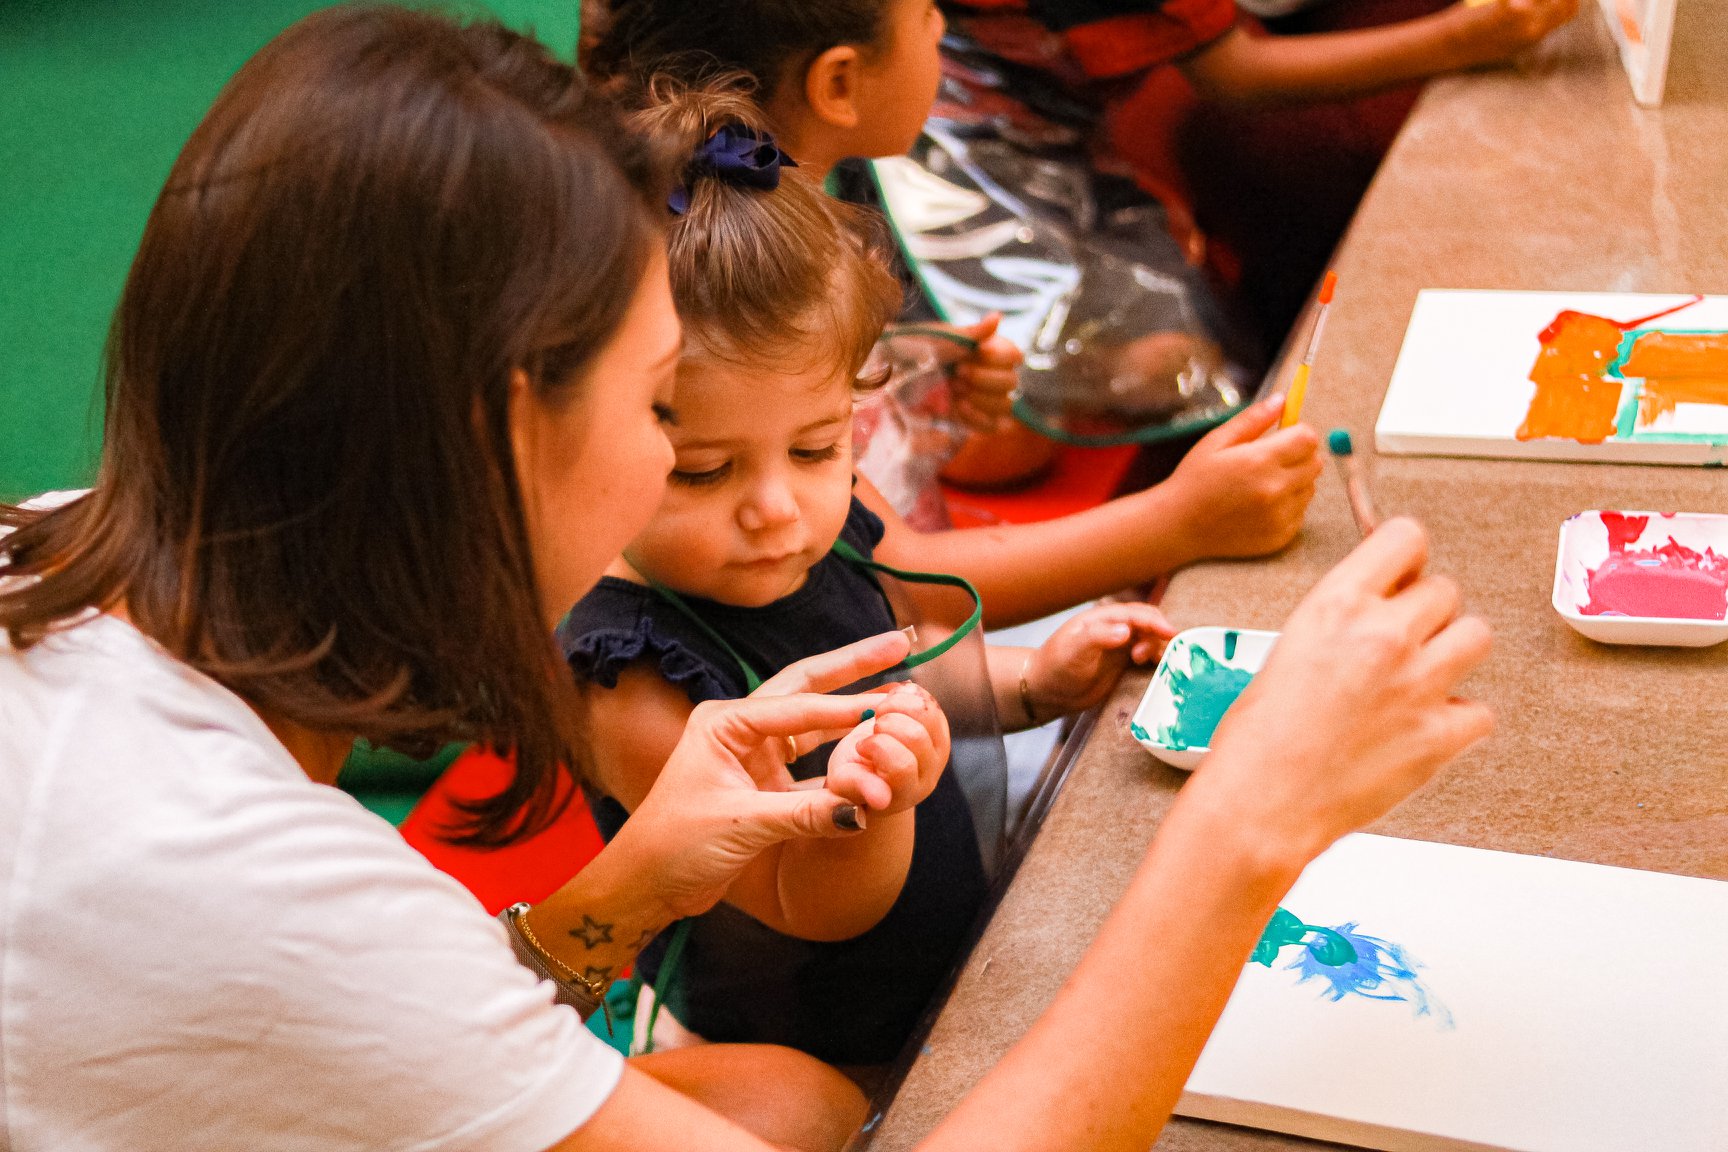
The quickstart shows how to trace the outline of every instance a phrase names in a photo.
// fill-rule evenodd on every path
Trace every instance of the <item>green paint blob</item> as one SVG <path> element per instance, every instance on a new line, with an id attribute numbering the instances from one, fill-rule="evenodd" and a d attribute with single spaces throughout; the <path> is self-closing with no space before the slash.
<path id="1" fill-rule="evenodd" d="M 1240 634 L 1232 629 L 1224 633 L 1224 659 L 1228 661 L 1234 659 Z"/>
<path id="2" fill-rule="evenodd" d="M 1131 735 L 1137 740 L 1150 740 L 1150 733 L 1136 722 L 1130 722 L 1130 729 Z"/>
<path id="3" fill-rule="evenodd" d="M 1176 707 L 1176 721 L 1159 729 L 1159 741 L 1166 747 L 1176 751 L 1209 748 L 1212 737 L 1223 716 L 1252 679 L 1253 672 L 1224 665 L 1202 648 L 1192 646 L 1188 672 L 1182 672 L 1167 664 L 1171 695 Z M 1226 634 L 1227 658 L 1234 653 L 1236 632 Z"/>
<path id="4" fill-rule="evenodd" d="M 1250 961 L 1270 968 L 1282 948 L 1293 945 L 1304 945 L 1317 963 L 1330 967 L 1342 967 L 1358 960 L 1357 950 L 1343 935 L 1332 929 L 1307 924 L 1280 906 L 1273 915 L 1250 957 Z M 1309 942 L 1310 935 L 1316 938 Z"/>

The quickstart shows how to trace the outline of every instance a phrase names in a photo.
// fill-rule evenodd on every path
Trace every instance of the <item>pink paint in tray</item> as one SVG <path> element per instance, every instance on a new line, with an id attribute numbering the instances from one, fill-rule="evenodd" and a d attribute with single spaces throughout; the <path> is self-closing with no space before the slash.
<path id="1" fill-rule="evenodd" d="M 1562 525 L 1553 596 L 1554 609 L 1579 632 L 1605 643 L 1705 646 L 1728 639 L 1728 516 L 1711 514 L 1590 511 L 1575 516 Z"/>

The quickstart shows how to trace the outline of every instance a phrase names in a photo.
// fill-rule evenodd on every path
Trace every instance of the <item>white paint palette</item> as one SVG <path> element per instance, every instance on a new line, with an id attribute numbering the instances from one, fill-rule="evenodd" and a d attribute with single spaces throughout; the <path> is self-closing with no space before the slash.
<path id="1" fill-rule="evenodd" d="M 1220 718 L 1254 674 L 1263 667 L 1279 632 L 1204 626 L 1181 631 L 1169 642 L 1132 720 L 1130 732 L 1135 741 L 1165 763 L 1186 771 L 1198 767 L 1209 750 L 1210 737 Z"/>
<path id="2" fill-rule="evenodd" d="M 1722 296 L 1438 290 L 1420 292 L 1375 428 L 1376 448 L 1386 454 L 1515 458 L 1610 463 L 1704 465 L 1728 463 L 1728 301 Z M 1531 378 L 1542 357 L 1544 385 Z"/>
<path id="3" fill-rule="evenodd" d="M 1561 525 L 1552 596 L 1553 608 L 1569 625 L 1587 637 L 1608 644 L 1705 647 L 1728 639 L 1728 516 L 1703 513 L 1665 513 L 1596 510 L 1579 513 Z"/>
<path id="4" fill-rule="evenodd" d="M 1309 941 L 1280 947 L 1270 965 L 1248 963 L 1180 1101 L 1178 1113 L 1395 1152 L 1718 1152 L 1728 1147 L 1728 994 L 1721 961 L 1728 952 L 1728 883 L 1424 842 L 1357 834 L 1345 838 L 1311 864 L 1280 905 Z M 1332 970 L 1313 958 L 1340 929 L 1359 951 L 1356 960 Z"/>

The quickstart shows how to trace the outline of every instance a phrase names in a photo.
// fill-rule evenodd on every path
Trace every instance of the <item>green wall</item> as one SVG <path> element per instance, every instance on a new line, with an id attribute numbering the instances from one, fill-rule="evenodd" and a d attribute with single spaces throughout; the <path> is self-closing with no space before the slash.
<path id="1" fill-rule="evenodd" d="M 307 12 L 329 5 L 318 0 L 0 0 L 0 499 L 16 499 L 49 488 L 85 485 L 91 480 L 100 442 L 100 353 L 110 315 L 151 206 L 178 150 L 229 75 L 276 32 Z M 467 15 L 491 13 L 518 28 L 532 29 L 568 59 L 575 43 L 580 0 L 492 0 L 488 3 L 424 5 Z"/>

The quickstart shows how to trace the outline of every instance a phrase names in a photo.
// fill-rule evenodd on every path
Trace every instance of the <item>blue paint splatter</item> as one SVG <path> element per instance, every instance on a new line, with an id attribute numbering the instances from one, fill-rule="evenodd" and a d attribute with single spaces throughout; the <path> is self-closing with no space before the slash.
<path id="1" fill-rule="evenodd" d="M 1416 974 L 1423 966 L 1397 944 L 1359 932 L 1354 921 L 1325 931 L 1347 941 L 1355 956 L 1347 962 L 1333 963 L 1319 954 L 1312 944 L 1306 944 L 1285 970 L 1299 972 L 1298 984 L 1320 979 L 1322 995 L 1336 1003 L 1349 996 L 1411 1004 L 1415 1017 L 1431 1017 L 1445 1031 L 1456 1027 L 1452 1014 L 1432 993 Z"/>
<path id="2" fill-rule="evenodd" d="M 1252 672 L 1222 664 L 1203 648 L 1190 646 L 1189 670 L 1184 673 L 1165 663 L 1171 697 L 1176 709 L 1176 722 L 1160 727 L 1159 742 L 1171 750 L 1206 749 L 1225 713 L 1252 679 Z M 1226 633 L 1226 654 L 1233 654 L 1236 633 Z"/>
<path id="3" fill-rule="evenodd" d="M 1230 629 L 1224 633 L 1224 657 L 1226 661 L 1234 659 L 1239 637 L 1239 632 Z"/>

